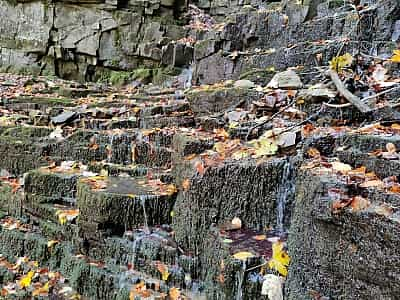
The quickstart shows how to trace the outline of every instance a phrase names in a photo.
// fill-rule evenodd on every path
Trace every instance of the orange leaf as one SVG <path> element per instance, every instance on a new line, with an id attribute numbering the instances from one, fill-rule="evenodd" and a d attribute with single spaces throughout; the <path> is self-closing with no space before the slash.
<path id="1" fill-rule="evenodd" d="M 169 296 L 171 300 L 178 300 L 180 297 L 180 292 L 178 288 L 172 287 L 169 291 Z"/>
<path id="2" fill-rule="evenodd" d="M 185 179 L 182 183 L 182 187 L 184 191 L 187 191 L 190 187 L 190 181 L 189 179 Z"/>
<path id="3" fill-rule="evenodd" d="M 320 157 L 320 153 L 318 149 L 314 148 L 310 148 L 307 150 L 307 154 L 311 157 L 314 158 L 318 158 Z"/>
<path id="4" fill-rule="evenodd" d="M 202 161 L 197 161 L 195 164 L 196 169 L 199 174 L 202 175 L 204 174 L 205 170 L 204 165 Z"/>

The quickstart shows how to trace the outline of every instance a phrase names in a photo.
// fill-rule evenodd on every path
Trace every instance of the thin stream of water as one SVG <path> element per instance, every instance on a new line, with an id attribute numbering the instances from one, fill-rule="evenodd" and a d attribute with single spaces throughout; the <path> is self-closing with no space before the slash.
<path id="1" fill-rule="evenodd" d="M 287 203 L 289 198 L 293 196 L 295 191 L 294 172 L 294 168 L 293 163 L 289 157 L 285 162 L 280 185 L 278 189 L 277 196 L 277 208 L 276 215 L 277 213 L 276 228 L 277 232 L 281 234 L 284 233 L 284 227 L 285 211 Z"/>

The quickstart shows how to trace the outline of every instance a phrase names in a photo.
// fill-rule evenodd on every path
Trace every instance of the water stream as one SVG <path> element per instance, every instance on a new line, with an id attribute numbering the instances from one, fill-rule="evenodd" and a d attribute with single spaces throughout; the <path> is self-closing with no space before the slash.
<path id="1" fill-rule="evenodd" d="M 292 160 L 289 158 L 287 158 L 284 165 L 282 175 L 281 181 L 279 186 L 276 199 L 277 199 L 277 206 L 276 204 L 277 209 L 276 213 L 277 217 L 276 222 L 276 227 L 277 233 L 282 234 L 285 232 L 284 224 L 286 207 L 288 200 L 294 196 L 295 190 L 295 183 L 294 168 Z"/>
<path id="2" fill-rule="evenodd" d="M 237 288 L 235 300 L 242 300 L 243 296 L 243 283 L 245 275 L 246 267 L 246 261 L 242 261 L 242 269 L 236 273 L 236 277 Z"/>

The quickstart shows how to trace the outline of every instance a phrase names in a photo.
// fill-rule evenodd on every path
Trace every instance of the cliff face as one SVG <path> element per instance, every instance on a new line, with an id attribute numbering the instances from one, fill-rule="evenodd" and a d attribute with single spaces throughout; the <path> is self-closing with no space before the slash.
<path id="1" fill-rule="evenodd" d="M 136 72 L 134 77 L 153 77 L 159 75 L 161 81 L 178 70 L 171 70 L 171 66 L 180 68 L 192 66 L 195 79 L 200 83 L 213 83 L 226 79 L 236 79 L 255 69 L 262 71 L 273 66 L 276 70 L 298 65 L 313 66 L 324 63 L 343 46 L 340 40 L 349 39 L 343 50 L 361 49 L 372 55 L 390 54 L 398 38 L 398 33 L 394 31 L 399 9 L 397 1 L 379 1 L 379 5 L 372 3 L 368 11 L 361 12 L 362 18 L 358 19 L 357 11 L 338 9 L 341 3 L 316 1 L 302 4 L 292 1 L 285 3 L 254 1 L 202 1 L 190 3 L 170 0 L 138 1 L 92 1 L 32 2 L 1 0 L 0 25 L 0 65 L 2 70 L 58 75 L 63 78 L 84 81 L 108 80 L 117 71 Z"/>

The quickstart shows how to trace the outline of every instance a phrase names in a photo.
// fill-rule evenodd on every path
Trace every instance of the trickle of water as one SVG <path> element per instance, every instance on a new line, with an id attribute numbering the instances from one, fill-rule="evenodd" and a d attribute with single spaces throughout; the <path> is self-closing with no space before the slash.
<path id="1" fill-rule="evenodd" d="M 139 196 L 140 202 L 142 206 L 144 217 L 144 231 L 146 234 L 150 234 L 150 232 L 148 224 L 148 219 L 145 204 L 148 197 L 146 196 L 148 195 L 141 195 Z"/>
<path id="2" fill-rule="evenodd" d="M 245 274 L 246 266 L 246 262 L 244 261 L 242 261 L 242 268 L 238 273 L 237 271 L 236 278 L 237 288 L 235 300 L 242 300 L 243 296 L 243 283 Z"/>
<path id="3" fill-rule="evenodd" d="M 285 210 L 288 198 L 293 196 L 295 192 L 294 168 L 293 163 L 289 157 L 285 162 L 284 166 L 281 181 L 278 190 L 276 199 L 277 203 L 277 208 L 276 215 L 277 213 L 276 228 L 278 233 L 284 233 L 284 224 Z"/>

